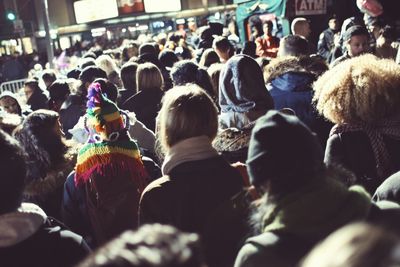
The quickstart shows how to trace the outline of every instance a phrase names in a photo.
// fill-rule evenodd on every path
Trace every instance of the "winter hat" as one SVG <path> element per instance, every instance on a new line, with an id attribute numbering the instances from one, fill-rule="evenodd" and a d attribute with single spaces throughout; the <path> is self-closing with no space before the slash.
<path id="1" fill-rule="evenodd" d="M 297 178 L 290 181 L 278 181 L 282 183 L 301 183 L 304 179 L 313 178 L 313 174 L 320 168 L 323 163 L 323 153 L 317 138 L 306 125 L 301 122 L 296 116 L 283 114 L 283 113 L 273 110 L 258 119 L 252 131 L 248 153 L 247 163 L 250 180 L 253 185 L 258 186 L 269 180 Z"/>
<path id="2" fill-rule="evenodd" d="M 369 36 L 368 29 L 367 31 L 366 27 L 359 25 L 354 25 L 356 26 L 352 26 L 345 31 L 343 36 L 343 40 L 346 41 L 348 41 L 352 38 L 350 37 L 361 35 Z"/>
<path id="3" fill-rule="evenodd" d="M 88 97 L 85 127 L 90 136 L 87 142 L 78 153 L 77 164 L 75 170 L 75 184 L 78 185 L 87 181 L 95 174 L 107 177 L 113 177 L 130 173 L 135 177 L 135 182 L 140 190 L 143 190 L 147 182 L 147 174 L 144 168 L 139 149 L 137 145 L 129 136 L 127 130 L 129 127 L 129 120 L 127 115 L 124 122 L 122 113 L 118 107 L 103 94 L 99 83 L 92 83 L 88 91 Z"/>
<path id="4" fill-rule="evenodd" d="M 219 91 L 219 102 L 222 112 L 234 111 L 242 113 L 250 111 L 266 111 L 274 108 L 273 99 L 266 88 L 263 77 L 262 70 L 254 59 L 249 56 L 242 54 L 231 57 L 225 65 L 220 74 Z"/>

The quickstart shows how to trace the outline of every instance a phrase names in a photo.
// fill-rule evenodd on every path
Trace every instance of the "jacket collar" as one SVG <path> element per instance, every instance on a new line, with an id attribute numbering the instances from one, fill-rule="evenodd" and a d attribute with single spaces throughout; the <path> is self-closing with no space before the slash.
<path id="1" fill-rule="evenodd" d="M 42 209 L 38 206 L 34 204 L 30 203 L 22 203 L 20 207 L 17 211 L 0 215 L 0 248 L 9 247 L 17 244 L 27 239 L 37 232 L 40 227 L 44 224 L 47 219 L 47 216 Z"/>

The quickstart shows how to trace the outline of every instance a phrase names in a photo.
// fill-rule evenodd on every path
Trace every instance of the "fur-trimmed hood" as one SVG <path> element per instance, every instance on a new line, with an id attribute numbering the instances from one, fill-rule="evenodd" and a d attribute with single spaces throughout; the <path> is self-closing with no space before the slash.
<path id="1" fill-rule="evenodd" d="M 287 73 L 296 73 L 308 76 L 313 80 L 315 80 L 326 71 L 328 70 L 328 66 L 321 58 L 317 57 L 303 57 L 285 56 L 287 57 L 276 58 L 271 61 L 264 69 L 264 75 L 265 83 L 267 84 L 271 82 L 275 79 Z"/>
<path id="2" fill-rule="evenodd" d="M 69 173 L 73 170 L 76 163 L 77 153 L 76 149 L 70 148 L 66 153 L 64 162 L 56 166 L 51 170 L 47 172 L 46 176 L 41 179 L 37 179 L 26 184 L 23 196 L 25 200 L 29 200 L 34 199 L 41 201 L 45 200 L 49 194 L 51 194 L 55 191 L 63 187 L 65 181 Z"/>
<path id="3" fill-rule="evenodd" d="M 20 208 L 17 211 L 0 215 L 0 248 L 10 247 L 19 243 L 25 240 L 37 232 L 42 225 L 46 222 L 47 216 L 43 210 L 38 206 L 34 204 L 30 203 L 22 203 Z"/>

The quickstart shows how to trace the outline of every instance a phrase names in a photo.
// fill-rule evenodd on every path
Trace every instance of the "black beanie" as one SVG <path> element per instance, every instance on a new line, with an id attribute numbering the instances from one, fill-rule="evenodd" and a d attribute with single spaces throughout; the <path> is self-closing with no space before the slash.
<path id="1" fill-rule="evenodd" d="M 316 137 L 305 124 L 303 124 L 295 115 L 288 115 L 272 110 L 258 119 L 252 131 L 251 138 L 249 145 L 247 164 L 250 180 L 253 185 L 258 186 L 269 180 L 297 177 L 299 181 L 310 178 L 315 171 L 315 169 L 323 164 L 323 154 L 322 149 Z M 296 181 L 278 181 L 281 183 L 292 182 L 296 183 Z"/>

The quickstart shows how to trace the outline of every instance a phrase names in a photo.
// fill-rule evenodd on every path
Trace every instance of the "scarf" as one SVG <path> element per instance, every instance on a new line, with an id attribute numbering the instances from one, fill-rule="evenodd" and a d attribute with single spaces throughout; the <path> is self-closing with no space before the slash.
<path id="1" fill-rule="evenodd" d="M 168 175 L 173 168 L 182 163 L 187 162 L 205 159 L 218 156 L 218 152 L 212 147 L 210 138 L 204 135 L 202 136 L 192 137 L 179 142 L 171 147 L 168 152 L 164 160 L 162 167 L 162 171 L 163 175 Z"/>
<path id="2" fill-rule="evenodd" d="M 352 221 L 365 219 L 369 212 L 371 205 L 370 195 L 361 186 L 354 186 L 349 189 L 339 182 L 331 178 L 321 178 L 314 181 L 295 192 L 279 200 L 277 205 L 272 205 L 265 214 L 263 218 L 263 228 L 265 232 L 281 232 L 293 234 L 304 237 L 315 238 L 319 238 Z"/>
<path id="3" fill-rule="evenodd" d="M 109 177 L 116 177 L 123 175 L 130 174 L 139 191 L 142 192 L 147 184 L 147 173 L 144 167 L 138 147 L 136 143 L 129 139 L 112 142 L 106 141 L 95 143 L 86 143 L 81 149 L 78 154 L 74 180 L 76 186 L 87 182 L 94 174 Z"/>
<path id="4" fill-rule="evenodd" d="M 338 125 L 337 123 L 331 130 L 330 135 L 331 136 L 334 134 L 339 134 L 349 132 L 361 131 L 365 133 L 368 137 L 372 148 L 375 160 L 378 178 L 382 180 L 386 179 L 391 174 L 393 169 L 391 165 L 390 157 L 383 139 L 383 136 L 388 136 L 394 139 L 400 140 L 400 120 L 384 120 L 373 125 L 369 124 L 362 123 L 358 124 L 350 124 L 346 123 Z"/>

